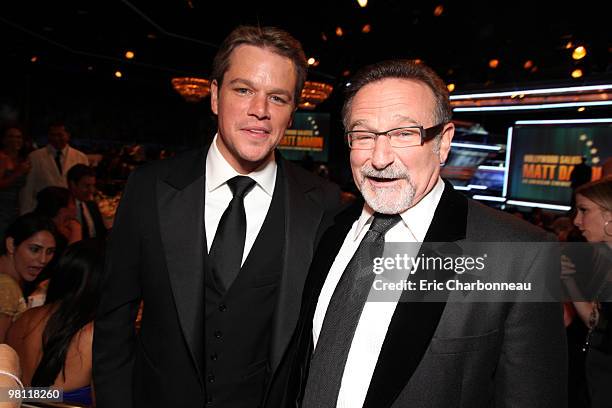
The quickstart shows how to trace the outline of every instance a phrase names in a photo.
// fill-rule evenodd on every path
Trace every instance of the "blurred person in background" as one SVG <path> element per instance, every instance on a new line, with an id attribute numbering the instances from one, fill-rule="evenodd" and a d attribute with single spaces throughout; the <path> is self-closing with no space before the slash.
<path id="1" fill-rule="evenodd" d="M 78 164 L 69 169 L 67 176 L 68 187 L 75 200 L 77 219 L 81 226 L 82 235 L 83 239 L 90 238 L 105 238 L 107 231 L 101 214 L 98 205 L 94 200 L 94 196 L 96 192 L 96 177 L 95 170 L 90 167 L 83 164 Z"/>
<path id="2" fill-rule="evenodd" d="M 66 246 L 82 239 L 82 230 L 81 225 L 77 219 L 77 210 L 74 198 L 68 188 L 51 186 L 43 189 L 36 195 L 36 205 L 34 212 L 50 218 L 55 224 L 59 232 L 66 242 L 57 243 L 60 253 Z"/>
<path id="3" fill-rule="evenodd" d="M 52 186 L 67 187 L 66 172 L 74 165 L 80 163 L 87 165 L 89 164 L 87 156 L 79 150 L 69 146 L 70 135 L 63 122 L 55 122 L 50 125 L 48 129 L 48 145 L 30 153 L 29 158 L 32 168 L 27 177 L 25 187 L 21 190 L 20 199 L 20 213 L 23 214 L 32 211 L 36 204 L 36 194 L 45 187 Z"/>
<path id="4" fill-rule="evenodd" d="M 60 260 L 49 285 L 45 306 L 29 309 L 15 322 L 9 331 L 7 341 L 19 354 L 23 372 L 23 382 L 26 386 L 41 387 L 59 386 L 64 389 L 63 400 L 67 403 L 92 404 L 92 358 L 93 322 L 100 295 L 104 255 L 103 240 L 90 239 L 80 241 L 69 246 Z"/>
<path id="5" fill-rule="evenodd" d="M 0 131 L 0 236 L 4 233 L 5 229 L 16 219 L 19 214 L 19 192 L 25 184 L 27 175 L 31 168 L 31 164 L 29 160 L 23 156 L 24 137 L 21 128 L 16 125 L 9 125 Z"/>
<path id="6" fill-rule="evenodd" d="M 46 217 L 35 214 L 28 214 L 17 218 L 7 229 L 3 243 L 0 249 L 0 342 L 4 342 L 6 333 L 11 324 L 27 309 L 28 305 L 24 297 L 23 289 L 26 282 L 34 281 L 55 255 L 56 245 L 56 228 L 52 221 Z"/>
<path id="7" fill-rule="evenodd" d="M 591 275 L 598 283 L 594 299 L 590 301 L 573 301 L 574 305 L 578 315 L 589 330 L 586 345 L 586 374 L 590 400 L 592 408 L 612 407 L 612 333 L 612 270 L 610 266 L 612 262 L 612 176 L 583 185 L 577 188 L 575 193 L 576 211 L 574 223 L 589 243 L 595 244 Z M 565 278 L 574 274 L 577 270 L 571 260 L 564 258 L 562 262 L 563 273 Z"/>

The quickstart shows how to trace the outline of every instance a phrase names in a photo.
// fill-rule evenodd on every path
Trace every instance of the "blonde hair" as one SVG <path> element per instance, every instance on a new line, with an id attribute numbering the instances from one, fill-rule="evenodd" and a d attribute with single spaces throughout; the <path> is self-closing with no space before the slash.
<path id="1" fill-rule="evenodd" d="M 583 185 L 576 189 L 575 194 L 579 194 L 592 201 L 603 209 L 612 212 L 612 176 L 608 176 L 601 179 Z"/>

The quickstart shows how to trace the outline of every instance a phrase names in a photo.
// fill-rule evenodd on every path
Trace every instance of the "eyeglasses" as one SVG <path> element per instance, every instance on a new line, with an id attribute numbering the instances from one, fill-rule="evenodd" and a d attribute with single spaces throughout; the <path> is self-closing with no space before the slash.
<path id="1" fill-rule="evenodd" d="M 426 129 L 422 126 L 414 126 L 402 127 L 380 132 L 364 131 L 361 130 L 349 131 L 345 133 L 347 137 L 349 148 L 357 150 L 370 150 L 375 148 L 376 141 L 379 136 L 386 136 L 389 140 L 391 147 L 398 148 L 402 148 L 422 145 L 427 141 L 437 136 L 444 127 L 446 123 L 441 123 Z"/>

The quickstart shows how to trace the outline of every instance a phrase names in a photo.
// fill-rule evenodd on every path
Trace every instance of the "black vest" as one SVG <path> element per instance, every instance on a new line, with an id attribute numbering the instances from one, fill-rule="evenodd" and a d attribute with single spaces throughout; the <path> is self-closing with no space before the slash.
<path id="1" fill-rule="evenodd" d="M 281 277 L 285 230 L 284 191 L 280 166 L 277 172 L 275 188 L 268 213 L 256 239 L 237 277 L 230 288 L 223 294 L 214 287 L 210 269 L 206 271 L 206 300 L 204 381 L 206 388 L 206 402 L 209 407 L 255 408 L 260 404 L 270 375 L 269 355 L 272 324 L 277 302 L 277 294 Z"/>

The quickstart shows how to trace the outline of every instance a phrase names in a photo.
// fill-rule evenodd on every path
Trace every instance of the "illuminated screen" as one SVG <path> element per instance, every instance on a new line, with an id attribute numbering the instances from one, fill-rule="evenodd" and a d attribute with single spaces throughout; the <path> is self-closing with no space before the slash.
<path id="1" fill-rule="evenodd" d="M 328 141 L 330 129 L 330 114 L 326 113 L 296 112 L 293 122 L 292 127 L 287 129 L 278 147 L 286 159 L 291 160 L 302 160 L 306 154 L 310 155 L 314 161 L 327 162 L 328 158 Z"/>
<path id="2" fill-rule="evenodd" d="M 527 125 L 516 125 L 513 130 L 511 152 L 509 167 L 508 198 L 522 200 L 564 205 L 570 204 L 572 192 L 570 178 L 574 166 L 580 163 L 582 156 L 586 157 L 586 164 L 592 167 L 592 179 L 601 178 L 602 164 L 612 155 L 612 123 L 581 123 L 581 124 Z"/>

